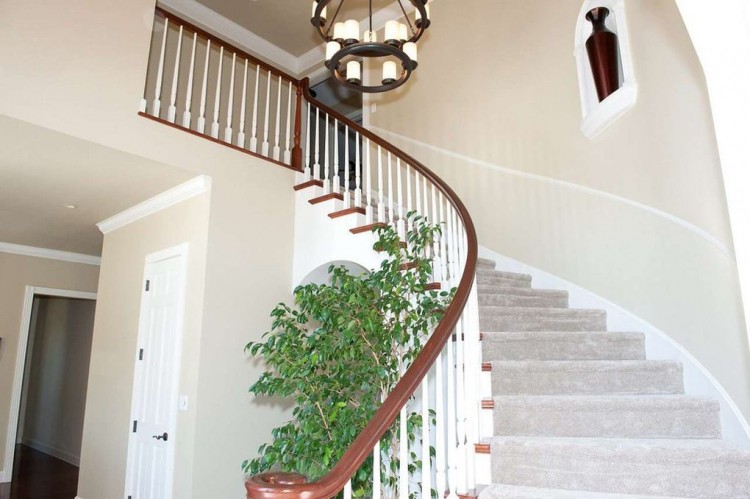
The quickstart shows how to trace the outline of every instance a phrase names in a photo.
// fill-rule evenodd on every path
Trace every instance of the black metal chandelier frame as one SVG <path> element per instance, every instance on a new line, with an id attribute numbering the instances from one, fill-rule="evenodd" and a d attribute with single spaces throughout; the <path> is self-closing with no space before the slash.
<path id="1" fill-rule="evenodd" d="M 330 22 L 322 15 L 327 6 L 335 0 L 315 0 L 317 4 L 310 22 L 317 28 L 324 42 L 338 42 L 341 47 L 325 64 L 339 83 L 347 87 L 360 92 L 369 93 L 379 93 L 389 91 L 402 86 L 409 78 L 418 65 L 417 61 L 410 58 L 404 50 L 404 44 L 409 43 L 416 43 L 422 36 L 431 23 L 426 7 L 428 0 L 408 0 L 419 13 L 416 20 L 412 23 L 405 10 L 401 0 L 397 0 L 406 20 L 408 30 L 411 35 L 407 40 L 392 39 L 381 42 L 355 39 L 334 38 L 332 30 L 341 9 L 346 0 L 341 0 Z M 395 57 L 400 61 L 402 70 L 400 75 L 396 78 L 381 81 L 381 85 L 364 85 L 359 78 L 349 78 L 341 69 L 343 60 L 354 57 L 374 58 Z M 372 18 L 372 0 L 369 0 L 369 33 L 373 33 Z"/>

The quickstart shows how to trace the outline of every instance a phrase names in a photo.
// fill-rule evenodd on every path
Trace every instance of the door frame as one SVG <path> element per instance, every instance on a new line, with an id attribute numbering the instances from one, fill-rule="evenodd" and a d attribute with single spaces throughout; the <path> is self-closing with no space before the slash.
<path id="1" fill-rule="evenodd" d="M 34 286 L 26 285 L 25 290 L 22 311 L 18 346 L 17 350 L 11 398 L 9 419 L 6 437 L 6 443 L 3 475 L 0 478 L 0 483 L 6 483 L 11 481 L 13 474 L 14 458 L 18 427 L 20 406 L 26 362 L 33 304 L 35 296 L 46 296 L 77 299 L 97 300 L 97 293 L 63 289 Z"/>
<path id="2" fill-rule="evenodd" d="M 130 421 L 132 422 L 137 414 L 136 395 L 142 384 L 142 374 L 139 368 L 139 350 L 146 327 L 146 318 L 143 313 L 147 297 L 145 289 L 149 265 L 175 257 L 180 258 L 179 270 L 181 282 L 179 289 L 177 320 L 177 333 L 175 349 L 175 373 L 170 395 L 171 400 L 170 417 L 168 425 L 168 432 L 173 443 L 167 450 L 168 454 L 167 489 L 168 493 L 166 499 L 171 499 L 174 486 L 174 474 L 178 404 L 181 368 L 184 327 L 185 304 L 187 295 L 188 275 L 189 243 L 183 243 L 146 255 L 144 264 L 139 311 L 137 343 L 133 353 L 134 366 L 133 377 L 133 391 L 131 396 Z M 124 497 L 128 498 L 133 478 L 133 464 L 135 445 L 135 439 L 129 427 L 126 463 L 126 469 Z"/>

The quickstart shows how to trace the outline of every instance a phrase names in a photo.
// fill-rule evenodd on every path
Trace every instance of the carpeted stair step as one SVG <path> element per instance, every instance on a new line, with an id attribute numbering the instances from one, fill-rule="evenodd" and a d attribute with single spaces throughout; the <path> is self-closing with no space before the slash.
<path id="1" fill-rule="evenodd" d="M 495 269 L 497 263 L 493 260 L 484 258 L 478 258 L 477 261 L 477 268 L 480 269 Z"/>
<path id="2" fill-rule="evenodd" d="M 495 331 L 606 331 L 606 312 L 602 310 L 574 309 L 561 309 L 538 307 L 513 307 L 479 306 L 480 329 L 484 332 Z"/>
<path id="3" fill-rule="evenodd" d="M 523 437 L 494 437 L 491 441 L 492 483 L 559 489 L 626 494 L 643 494 L 700 498 L 750 498 L 750 451 L 743 450 L 719 440 L 661 439 L 640 440 L 634 439 L 554 438 Z"/>
<path id="4" fill-rule="evenodd" d="M 482 333 L 482 352 L 484 361 L 501 360 L 645 360 L 645 334 L 635 332 L 535 332 L 494 332 Z"/>
<path id="5" fill-rule="evenodd" d="M 672 361 L 638 360 L 626 361 L 491 361 L 491 382 L 493 395 L 541 395 L 660 394 L 684 394 L 682 364 Z"/>
<path id="6" fill-rule="evenodd" d="M 530 288 L 531 284 L 531 276 L 526 274 L 521 274 L 508 272 L 504 272 L 491 269 L 477 269 L 476 273 L 477 285 L 509 286 Z"/>
<path id="7" fill-rule="evenodd" d="M 494 404 L 493 415 L 495 436 L 530 436 L 616 438 L 666 438 L 721 439 L 721 429 L 718 402 L 708 399 L 675 395 L 607 396 L 497 396 L 493 398 Z"/>
<path id="8" fill-rule="evenodd" d="M 521 499 L 625 499 L 622 494 L 615 494 L 567 490 L 530 487 L 511 485 L 493 484 L 484 488 L 480 493 L 478 499 L 502 499 L 506 498 Z M 640 495 L 627 495 L 627 499 L 680 499 L 673 496 L 668 498 L 664 496 Z"/>
<path id="9" fill-rule="evenodd" d="M 568 293 L 564 291 L 550 290 L 540 290 L 528 288 L 514 287 L 501 287 L 495 292 L 479 292 L 478 297 L 480 306 L 529 307 L 556 308 L 568 308 Z"/>

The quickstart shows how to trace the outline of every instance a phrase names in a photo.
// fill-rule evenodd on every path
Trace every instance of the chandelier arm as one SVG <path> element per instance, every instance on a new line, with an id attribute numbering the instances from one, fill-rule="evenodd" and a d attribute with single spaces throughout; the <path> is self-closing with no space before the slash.
<path id="1" fill-rule="evenodd" d="M 328 24 L 327 30 L 326 30 L 325 34 L 327 38 L 330 37 L 331 30 L 333 27 L 339 13 L 344 2 L 344 0 L 341 0 L 336 10 L 332 19 Z"/>
<path id="2" fill-rule="evenodd" d="M 411 32 L 413 38 L 416 34 L 416 32 L 410 20 L 402 3 L 402 0 L 397 0 L 402 12 Z"/>
<path id="3" fill-rule="evenodd" d="M 340 50 L 325 64 L 327 68 L 331 70 L 336 80 L 346 87 L 365 93 L 379 93 L 388 91 L 399 87 L 405 83 L 409 78 L 414 68 L 408 56 L 398 48 L 386 44 L 374 42 L 360 42 L 346 47 Z M 381 85 L 373 86 L 362 85 L 361 83 L 351 83 L 346 78 L 339 70 L 342 60 L 348 56 L 357 56 L 363 54 L 376 54 L 375 57 L 397 57 L 401 62 L 402 70 L 400 78 L 392 82 Z"/>

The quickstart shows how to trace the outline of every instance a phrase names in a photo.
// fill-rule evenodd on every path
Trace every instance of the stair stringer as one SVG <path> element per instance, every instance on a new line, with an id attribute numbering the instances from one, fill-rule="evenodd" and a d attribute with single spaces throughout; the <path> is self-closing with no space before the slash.
<path id="1" fill-rule="evenodd" d="M 500 254 L 480 245 L 478 256 L 496 261 L 498 270 L 509 271 L 533 275 L 533 287 L 540 289 L 555 289 L 568 291 L 570 308 L 602 309 L 606 311 L 608 331 L 639 331 L 646 335 L 646 358 L 651 359 L 675 360 L 682 363 L 685 391 L 686 395 L 710 398 L 719 401 L 723 439 L 745 449 L 750 449 L 750 425 L 719 381 L 689 352 L 666 333 L 638 316 L 594 293 L 575 284 L 536 268 Z M 488 376 L 483 376 L 483 393 L 490 392 Z M 483 426 L 488 423 L 484 420 Z"/>
<path id="2" fill-rule="evenodd" d="M 322 188 L 314 186 L 295 192 L 295 214 L 292 289 L 303 283 L 309 274 L 322 266 L 327 266 L 335 262 L 350 262 L 367 269 L 378 268 L 384 256 L 373 250 L 373 246 L 377 239 L 374 233 L 368 232 L 353 235 L 349 229 L 365 224 L 364 217 L 356 214 L 331 219 L 328 215 L 342 208 L 342 201 L 333 199 L 316 204 L 310 204 L 310 200 L 324 194 Z"/>

